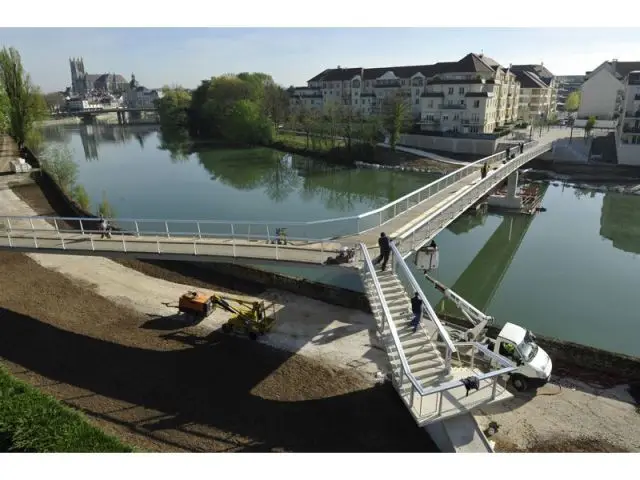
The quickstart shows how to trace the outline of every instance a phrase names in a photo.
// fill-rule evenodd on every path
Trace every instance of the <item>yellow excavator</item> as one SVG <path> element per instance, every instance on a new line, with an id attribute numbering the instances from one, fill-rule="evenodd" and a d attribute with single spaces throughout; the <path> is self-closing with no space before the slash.
<path id="1" fill-rule="evenodd" d="M 228 322 L 222 325 L 222 332 L 227 333 L 235 333 L 245 335 L 254 340 L 271 330 L 276 319 L 275 309 L 273 304 L 266 305 L 264 301 L 257 301 L 251 302 L 234 299 L 226 299 L 217 295 L 209 295 L 194 291 L 189 291 L 180 297 L 178 305 L 179 311 L 192 321 L 202 321 L 211 314 L 217 306 L 235 315 Z M 270 307 L 274 314 L 270 317 L 266 312 Z M 237 303 L 239 307 L 230 306 L 229 301 Z"/>

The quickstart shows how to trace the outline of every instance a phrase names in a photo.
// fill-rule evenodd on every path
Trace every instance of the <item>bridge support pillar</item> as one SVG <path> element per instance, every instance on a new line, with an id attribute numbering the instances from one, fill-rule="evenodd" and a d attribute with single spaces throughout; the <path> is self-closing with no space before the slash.
<path id="1" fill-rule="evenodd" d="M 512 200 L 516 198 L 517 189 L 519 176 L 518 175 L 518 171 L 516 170 L 508 177 L 507 190 L 507 199 Z"/>

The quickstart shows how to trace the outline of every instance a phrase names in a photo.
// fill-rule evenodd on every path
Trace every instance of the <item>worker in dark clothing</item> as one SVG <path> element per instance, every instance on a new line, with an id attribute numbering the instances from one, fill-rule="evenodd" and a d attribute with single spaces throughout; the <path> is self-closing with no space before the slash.
<path id="1" fill-rule="evenodd" d="M 374 264 L 375 265 L 379 264 L 382 260 L 382 266 L 381 270 L 385 271 L 387 263 L 388 262 L 391 250 L 390 247 L 390 240 L 383 231 L 378 239 L 378 243 L 380 250 L 380 255 L 375 259 Z"/>
<path id="2" fill-rule="evenodd" d="M 414 296 L 411 300 L 411 304 L 413 316 L 410 326 L 413 327 L 413 333 L 415 333 L 420 322 L 422 315 L 422 309 L 423 303 L 417 291 Z"/>
<path id="3" fill-rule="evenodd" d="M 481 170 L 481 178 L 483 179 L 487 176 L 488 170 L 487 163 L 485 162 L 482 167 Z"/>
<path id="4" fill-rule="evenodd" d="M 520 145 L 520 153 L 522 154 L 524 150 L 524 142 L 521 142 Z"/>
<path id="5" fill-rule="evenodd" d="M 510 154 L 511 152 L 510 147 L 507 147 L 506 150 L 506 156 L 507 160 L 510 159 Z"/>

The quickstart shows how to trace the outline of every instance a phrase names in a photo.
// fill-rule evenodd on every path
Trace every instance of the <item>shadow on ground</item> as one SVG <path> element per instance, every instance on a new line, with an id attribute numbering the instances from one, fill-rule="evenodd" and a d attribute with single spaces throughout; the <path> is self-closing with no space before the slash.
<path id="1" fill-rule="evenodd" d="M 158 431 L 186 432 L 203 440 L 198 447 L 181 443 L 181 435 L 168 435 L 160 442 L 174 445 L 176 450 L 205 451 L 271 451 L 276 450 L 306 452 L 386 452 L 437 451 L 428 436 L 418 428 L 390 384 L 323 399 L 322 385 L 339 381 L 340 373 L 325 369 L 322 378 L 314 377 L 322 368 L 286 368 L 293 361 L 307 361 L 256 342 L 215 333 L 184 349 L 164 351 L 128 347 L 70 332 L 9 310 L 4 310 L 0 316 L 0 357 L 55 382 L 67 384 L 128 405 L 114 410 L 90 408 L 83 409 L 88 415 L 124 425 L 133 432 L 157 437 Z M 124 414 L 140 408 L 158 413 L 144 417 Z M 113 417 L 115 412 L 120 412 L 116 421 Z M 82 409 L 82 404 L 71 403 Z"/>

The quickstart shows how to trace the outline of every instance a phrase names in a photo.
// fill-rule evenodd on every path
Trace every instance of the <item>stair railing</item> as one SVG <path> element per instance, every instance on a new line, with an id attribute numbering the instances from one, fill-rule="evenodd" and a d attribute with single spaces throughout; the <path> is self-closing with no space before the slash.
<path id="1" fill-rule="evenodd" d="M 391 246 L 392 256 L 391 260 L 394 272 L 400 279 L 402 284 L 407 288 L 407 285 L 417 293 L 422 301 L 423 307 L 423 311 L 435 326 L 440 337 L 444 343 L 446 349 L 445 358 L 445 364 L 446 372 L 449 373 L 451 369 L 451 360 L 452 354 L 457 352 L 457 349 L 450 337 L 448 332 L 442 323 L 413 275 L 394 242 L 390 242 Z M 412 297 L 409 291 L 407 296 Z"/>

